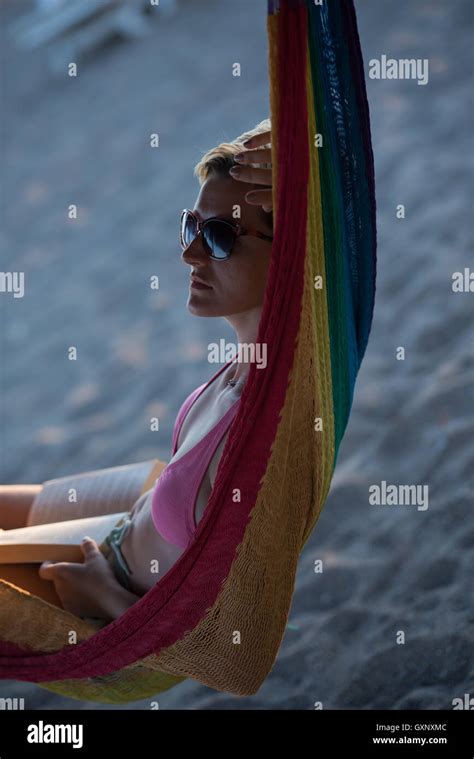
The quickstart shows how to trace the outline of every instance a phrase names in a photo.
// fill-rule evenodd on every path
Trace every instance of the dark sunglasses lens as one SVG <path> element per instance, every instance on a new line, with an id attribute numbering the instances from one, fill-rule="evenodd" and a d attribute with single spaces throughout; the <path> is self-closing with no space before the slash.
<path id="1" fill-rule="evenodd" d="M 216 221 L 210 221 L 204 228 L 204 238 L 214 258 L 220 259 L 224 259 L 228 258 L 233 246 L 235 239 L 235 235 L 231 227 L 224 222 Z"/>
<path id="2" fill-rule="evenodd" d="M 197 226 L 196 221 L 192 215 L 188 213 L 183 213 L 181 221 L 181 227 L 180 231 L 181 243 L 184 248 L 188 247 L 192 243 L 196 236 L 197 230 Z"/>

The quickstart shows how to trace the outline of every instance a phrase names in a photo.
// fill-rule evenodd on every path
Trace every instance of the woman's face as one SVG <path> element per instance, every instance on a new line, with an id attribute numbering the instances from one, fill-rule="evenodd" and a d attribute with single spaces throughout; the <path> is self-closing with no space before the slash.
<path id="1" fill-rule="evenodd" d="M 272 246 L 270 242 L 254 236 L 242 235 L 237 238 L 229 258 L 223 261 L 215 261 L 207 254 L 200 234 L 187 249 L 182 252 L 182 260 L 190 266 L 190 273 L 210 287 L 205 289 L 190 286 L 187 306 L 190 313 L 199 316 L 229 316 L 247 311 L 262 305 Z M 262 217 L 261 206 L 247 204 L 245 194 L 253 187 L 248 184 L 229 178 L 212 177 L 206 180 L 201 187 L 193 211 L 200 222 L 211 217 L 219 217 L 246 227 L 250 227 L 266 234 L 273 235 L 272 229 Z M 233 216 L 236 204 L 240 206 L 240 219 Z"/>

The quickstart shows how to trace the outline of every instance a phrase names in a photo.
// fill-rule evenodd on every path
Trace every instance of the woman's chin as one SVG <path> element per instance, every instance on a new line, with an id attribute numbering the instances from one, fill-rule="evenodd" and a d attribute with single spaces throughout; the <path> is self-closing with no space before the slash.
<path id="1" fill-rule="evenodd" d="M 210 304 L 200 303 L 197 302 L 193 299 L 188 299 L 187 308 L 190 314 L 196 316 L 214 316 L 218 315 L 215 311 Z"/>

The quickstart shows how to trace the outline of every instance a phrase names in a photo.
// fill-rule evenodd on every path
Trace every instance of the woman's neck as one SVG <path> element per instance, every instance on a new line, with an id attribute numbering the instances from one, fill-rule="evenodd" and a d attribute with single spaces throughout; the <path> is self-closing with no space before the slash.
<path id="1" fill-rule="evenodd" d="M 255 345 L 257 339 L 262 305 L 248 311 L 224 317 L 228 320 L 235 332 L 237 339 L 237 346 L 244 345 Z M 237 352 L 239 357 L 236 363 L 235 368 L 230 375 L 230 379 L 236 380 L 238 384 L 243 386 L 248 375 L 252 361 L 240 361 L 240 351 Z M 248 353 L 244 351 L 244 356 Z"/>

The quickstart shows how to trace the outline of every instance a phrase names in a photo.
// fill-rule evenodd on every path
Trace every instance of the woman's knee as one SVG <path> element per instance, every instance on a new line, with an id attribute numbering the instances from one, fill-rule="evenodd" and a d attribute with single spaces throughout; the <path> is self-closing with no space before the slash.
<path id="1" fill-rule="evenodd" d="M 0 529 L 13 529 L 26 526 L 30 509 L 34 499 L 38 493 L 42 490 L 43 484 L 22 484 L 18 485 L 0 485 Z"/>

